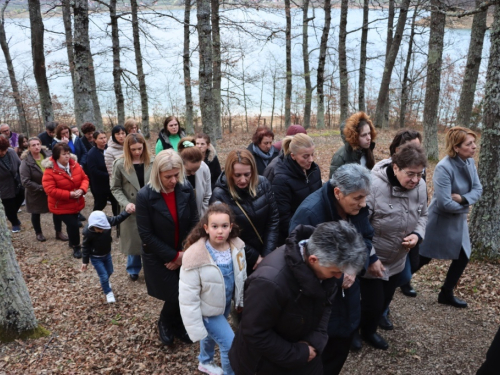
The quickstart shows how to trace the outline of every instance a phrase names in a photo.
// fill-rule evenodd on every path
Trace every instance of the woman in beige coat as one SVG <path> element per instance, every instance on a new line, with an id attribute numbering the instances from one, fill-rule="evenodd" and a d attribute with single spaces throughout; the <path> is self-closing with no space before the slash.
<path id="1" fill-rule="evenodd" d="M 142 243 L 138 231 L 135 212 L 135 206 L 137 194 L 142 187 L 149 182 L 153 160 L 150 156 L 145 138 L 140 134 L 129 134 L 124 141 L 124 154 L 114 162 L 111 183 L 111 191 L 120 206 L 120 211 L 131 208 L 133 212 L 129 219 L 121 224 L 120 250 L 127 256 L 127 271 L 131 280 L 135 282 L 142 267 L 141 260 L 141 253 Z"/>

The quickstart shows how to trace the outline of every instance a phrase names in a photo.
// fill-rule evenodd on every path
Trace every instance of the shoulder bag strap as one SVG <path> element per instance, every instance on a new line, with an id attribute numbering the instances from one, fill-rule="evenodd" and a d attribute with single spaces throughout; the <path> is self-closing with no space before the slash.
<path id="1" fill-rule="evenodd" d="M 262 245 L 263 243 L 263 241 L 260 235 L 255 227 L 253 223 L 245 211 L 236 199 L 235 198 L 235 202 L 237 206 L 238 206 L 245 216 L 251 225 L 255 232 L 261 243 Z"/>

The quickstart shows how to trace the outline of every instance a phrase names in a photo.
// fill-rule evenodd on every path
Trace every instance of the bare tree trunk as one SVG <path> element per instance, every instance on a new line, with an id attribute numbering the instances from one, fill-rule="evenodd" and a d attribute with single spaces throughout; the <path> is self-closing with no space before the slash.
<path id="1" fill-rule="evenodd" d="M 291 55 L 292 51 L 291 46 L 291 7 L 290 0 L 285 0 L 285 5 L 286 27 L 285 33 L 286 45 L 286 83 L 285 106 L 285 127 L 287 130 L 291 123 L 291 108 L 292 86 L 292 59 Z"/>
<path id="2" fill-rule="evenodd" d="M 317 72 L 317 129 L 324 129 L 325 125 L 324 89 L 326 56 L 328 45 L 328 40 L 330 28 L 331 20 L 331 0 L 324 0 L 324 25 L 321 38 Z"/>
<path id="3" fill-rule="evenodd" d="M 303 0 L 303 16 L 302 35 L 303 39 L 302 44 L 302 49 L 304 70 L 305 90 L 304 122 L 303 120 L 304 129 L 308 129 L 310 126 L 311 111 L 312 93 L 311 75 L 309 63 L 308 33 L 308 23 L 315 17 L 309 18 L 308 14 L 309 4 L 309 0 Z"/>
<path id="4" fill-rule="evenodd" d="M 3 51 L 11 84 L 13 96 L 15 101 L 19 118 L 19 123 L 21 131 L 25 134 L 29 134 L 28 124 L 24 108 L 17 81 L 12 58 L 11 58 L 9 46 L 7 41 L 4 23 L 4 16 L 5 10 L 10 1 L 11 0 L 6 0 L 4 4 L 0 10 L 0 44 Z"/>
<path id="5" fill-rule="evenodd" d="M 359 111 L 366 112 L 365 97 L 365 87 L 366 75 L 367 53 L 368 32 L 369 12 L 369 0 L 364 0 L 363 7 L 363 24 L 361 37 L 360 58 L 359 78 L 359 82 L 358 105 Z"/>
<path id="6" fill-rule="evenodd" d="M 386 60 L 388 59 L 393 41 L 394 28 L 395 8 L 395 0 L 389 0 L 388 21 L 387 31 L 386 46 Z M 385 96 L 386 94 L 385 103 L 383 109 L 383 120 L 381 124 L 377 124 L 375 125 L 386 129 L 389 125 L 389 116 L 390 96 L 389 98 L 390 90 L 390 82 L 387 90 Z"/>
<path id="7" fill-rule="evenodd" d="M 441 74 L 443 47 L 446 16 L 444 13 L 444 7 L 440 0 L 431 0 L 431 10 L 430 31 L 428 57 L 426 84 L 426 88 L 423 119 L 424 123 L 424 146 L 428 159 L 439 160 L 437 130 L 437 121 L 439 100 L 440 96 Z"/>
<path id="8" fill-rule="evenodd" d="M 77 103 L 76 83 L 74 71 L 74 55 L 73 34 L 71 18 L 71 7 L 70 0 L 61 0 L 62 7 L 62 11 L 63 21 L 65 32 L 65 42 L 68 59 L 69 67 L 72 81 L 74 104 L 74 109 L 76 124 L 83 124 L 84 122 Z"/>
<path id="9" fill-rule="evenodd" d="M 347 30 L 348 0 L 341 0 L 341 15 L 339 29 L 339 66 L 340 88 L 340 124 L 347 119 L 349 115 L 349 104 L 348 81 L 347 58 L 346 46 Z"/>
<path id="10" fill-rule="evenodd" d="M 380 126 L 380 124 L 384 124 L 384 111 L 386 103 L 388 99 L 388 94 L 391 77 L 402 39 L 407 17 L 410 0 L 404 0 L 401 4 L 399 16 L 395 34 L 391 46 L 390 52 L 386 59 L 385 64 L 384 71 L 378 96 L 377 103 L 375 121 L 375 126 Z"/>
<path id="11" fill-rule="evenodd" d="M 500 232 L 498 228 L 498 218 L 500 214 L 500 186 L 497 179 L 500 174 L 500 109 L 498 101 L 500 94 L 500 5 L 496 5 L 494 22 L 490 30 L 490 38 L 491 44 L 485 91 L 483 125 L 478 175 L 483 186 L 482 198 L 473 207 L 470 219 L 470 227 L 472 249 L 478 257 L 496 259 L 500 258 Z"/>
<path id="12" fill-rule="evenodd" d="M 125 124 L 125 109 L 124 98 L 121 83 L 121 77 L 122 71 L 120 59 L 120 47 L 119 36 L 118 17 L 116 12 L 117 0 L 110 0 L 109 6 L 111 23 L 112 48 L 113 58 L 113 79 L 117 110 L 117 114 L 118 124 Z"/>
<path id="13" fill-rule="evenodd" d="M 91 77 L 90 76 L 90 51 L 88 31 L 88 2 L 85 0 L 75 0 L 74 5 L 74 24 L 75 30 L 74 34 L 75 62 L 76 102 L 82 117 L 82 121 L 95 123 L 94 105 L 92 99 Z M 77 124 L 80 126 L 83 124 Z"/>
<path id="14" fill-rule="evenodd" d="M 10 232 L 8 228 L 5 214 L 3 204 L 0 203 L 0 342 L 9 342 L 19 338 L 25 339 L 45 336 L 50 333 L 38 325 L 28 290 L 16 259 L 16 254 L 12 244 Z"/>
<path id="15" fill-rule="evenodd" d="M 270 129 L 273 130 L 273 123 L 275 108 L 276 95 L 277 77 L 277 69 L 275 68 L 273 72 L 272 79 L 273 77 L 273 84 L 272 103 L 272 107 L 270 123 Z"/>
<path id="16" fill-rule="evenodd" d="M 89 44 L 89 75 L 90 79 L 91 97 L 94 110 L 94 116 L 95 120 L 94 124 L 97 129 L 103 129 L 103 121 L 98 98 L 97 93 L 97 88 L 95 76 L 95 71 L 93 61 L 93 57 L 91 52 L 90 43 Z"/>
<path id="17" fill-rule="evenodd" d="M 141 102 L 142 121 L 141 126 L 143 134 L 146 139 L 149 139 L 150 135 L 149 120 L 149 110 L 147 89 L 145 76 L 143 68 L 141 47 L 140 42 L 140 34 L 138 16 L 138 9 L 137 0 L 131 0 L 132 21 L 134 48 L 138 79 Z"/>
<path id="18" fill-rule="evenodd" d="M 243 96 L 243 100 L 245 115 L 246 131 L 248 134 L 249 130 L 249 126 L 248 115 L 247 104 L 246 85 L 245 86 L 246 77 L 245 72 L 246 70 L 244 62 L 244 56 L 242 59 L 242 84 Z"/>
<path id="19" fill-rule="evenodd" d="M 29 10 L 31 37 L 32 54 L 34 74 L 38 90 L 43 121 L 45 122 L 54 121 L 54 116 L 50 92 L 46 74 L 46 69 L 44 47 L 44 25 L 42 19 L 40 7 L 40 0 L 28 0 Z"/>
<path id="20" fill-rule="evenodd" d="M 212 88 L 213 92 L 214 107 L 215 131 L 217 139 L 222 139 L 221 118 L 221 80 L 222 76 L 221 71 L 221 50 L 219 16 L 219 0 L 211 0 L 211 7 L 212 37 L 212 44 L 213 84 Z"/>
<path id="21" fill-rule="evenodd" d="M 214 144 L 217 138 L 216 123 L 216 118 L 215 102 L 213 96 L 213 72 L 212 49 L 212 43 L 210 19 L 211 5 L 209 0 L 197 0 L 197 14 L 198 24 L 197 24 L 199 43 L 199 57 L 200 61 L 199 66 L 199 84 L 200 106 L 203 127 L 203 131 L 210 136 Z"/>
<path id="22" fill-rule="evenodd" d="M 413 46 L 415 34 L 415 29 L 416 17 L 418 13 L 418 3 L 415 7 L 412 19 L 410 35 L 406 60 L 403 77 L 402 84 L 401 94 L 400 117 L 399 119 L 400 123 L 400 128 L 404 128 L 406 119 L 406 109 L 408 101 L 408 93 L 409 69 L 410 69 L 413 50 Z"/>
<path id="23" fill-rule="evenodd" d="M 193 113 L 193 102 L 191 85 L 190 62 L 190 24 L 191 4 L 191 0 L 185 0 L 184 21 L 184 41 L 183 60 L 184 82 L 185 91 L 186 109 L 185 120 L 186 126 L 186 130 L 188 134 L 194 134 Z"/>
<path id="24" fill-rule="evenodd" d="M 458 113 L 456 123 L 456 125 L 468 127 L 470 123 L 471 112 L 473 107 L 477 81 L 479 73 L 481 62 L 484 38 L 486 30 L 486 24 L 487 10 L 474 14 L 471 32 L 471 36 L 467 61 L 458 108 Z M 482 1 L 480 0 L 476 0 L 476 7 L 479 7 Z"/>

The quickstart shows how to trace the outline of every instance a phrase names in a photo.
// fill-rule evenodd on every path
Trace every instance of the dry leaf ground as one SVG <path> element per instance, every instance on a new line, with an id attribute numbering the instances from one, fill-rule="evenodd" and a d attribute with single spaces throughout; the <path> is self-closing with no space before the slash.
<path id="1" fill-rule="evenodd" d="M 0 346 L 0 374 L 198 374 L 197 367 L 198 344 L 190 345 L 179 344 L 173 348 L 163 347 L 158 340 L 156 325 L 162 303 L 148 296 L 142 273 L 137 283 L 128 280 L 125 269 L 125 257 L 118 251 L 118 240 L 113 242 L 113 258 L 115 273 L 110 279 L 118 303 L 111 305 L 106 304 L 97 275 L 91 266 L 85 274 L 79 271 L 81 261 L 73 259 L 66 243 L 55 241 L 50 215 L 42 215 L 42 223 L 48 242 L 40 243 L 36 241 L 25 207 L 20 215 L 24 230 L 12 237 L 22 271 L 28 286 L 39 323 L 51 331 L 50 337 L 32 341 L 18 341 Z M 499 264 L 473 261 L 468 266 L 456 292 L 469 303 L 469 308 L 461 310 L 437 304 L 437 294 L 450 262 L 434 261 L 413 278 L 413 284 L 418 292 L 418 298 L 408 298 L 397 292 L 391 308 L 391 318 L 395 326 L 394 331 L 381 333 L 389 342 L 390 348 L 386 351 L 375 350 L 365 345 L 361 352 L 350 355 L 341 374 L 474 374 L 484 360 L 485 354 L 500 323 L 499 315 L 500 297 Z M 316 159 L 321 168 L 324 181 L 328 176 L 328 167 L 332 154 L 341 144 L 337 129 L 310 133 L 317 145 Z M 247 147 L 251 135 L 243 133 L 225 136 L 218 146 L 221 164 L 230 150 L 236 147 Z M 388 157 L 388 147 L 395 131 L 382 131 L 377 137 L 376 160 Z M 90 193 L 84 215 L 89 216 L 92 205 L 92 198 Z M 428 169 L 430 183 L 435 162 Z M 277 139 L 283 138 L 283 132 L 278 132 Z"/>

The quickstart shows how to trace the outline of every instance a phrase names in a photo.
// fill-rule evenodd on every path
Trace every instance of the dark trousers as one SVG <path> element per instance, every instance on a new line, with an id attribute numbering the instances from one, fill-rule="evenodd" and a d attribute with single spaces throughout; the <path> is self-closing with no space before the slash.
<path id="1" fill-rule="evenodd" d="M 99 210 L 102 211 L 106 207 L 108 199 L 111 202 L 113 215 L 114 216 L 118 215 L 119 206 L 118 203 L 114 197 L 110 192 L 107 193 L 95 193 L 94 196 L 94 204 L 93 211 Z"/>
<path id="2" fill-rule="evenodd" d="M 36 234 L 41 233 L 42 233 L 41 222 L 41 214 L 32 213 L 31 216 L 31 221 Z M 54 228 L 56 232 L 61 232 L 62 230 L 62 220 L 58 216 L 53 214 L 52 216 L 53 218 Z"/>
<path id="3" fill-rule="evenodd" d="M 80 246 L 80 237 L 79 226 L 78 213 L 73 214 L 54 215 L 60 220 L 66 224 L 69 241 L 69 245 L 72 247 L 76 246 Z"/>
<path id="4" fill-rule="evenodd" d="M 499 328 L 491 345 L 486 355 L 486 360 L 477 372 L 477 375 L 497 375 L 500 370 L 500 328 Z"/>
<path id="5" fill-rule="evenodd" d="M 180 313 L 180 310 L 178 300 L 176 301 L 165 301 L 162 309 L 160 315 L 160 319 L 163 323 L 167 329 L 176 331 L 177 332 L 184 330 L 184 327 Z"/>
<path id="6" fill-rule="evenodd" d="M 23 202 L 25 198 L 24 189 L 20 189 L 20 190 L 16 196 L 12 198 L 4 199 L 2 201 L 7 219 L 11 222 L 11 225 L 16 226 L 22 223 L 19 221 L 17 213 Z"/>
<path id="7" fill-rule="evenodd" d="M 452 261 L 450 266 L 444 283 L 442 288 L 446 290 L 453 290 L 456 286 L 467 265 L 469 260 L 465 252 L 462 247 L 459 256 L 459 258 Z M 431 258 L 420 256 L 420 260 L 419 269 L 430 262 L 433 259 Z"/>
<path id="8" fill-rule="evenodd" d="M 389 305 L 393 297 L 395 291 L 399 284 L 401 272 L 392 276 L 387 281 L 379 279 L 370 279 L 360 278 L 361 296 L 361 331 L 362 335 L 370 335 L 376 332 L 379 321 L 384 311 Z"/>
<path id="9" fill-rule="evenodd" d="M 324 375 L 338 375 L 341 371 L 344 364 L 348 356 L 352 339 L 352 335 L 346 338 L 342 337 L 334 337 L 330 336 L 321 356 L 323 365 L 323 371 Z"/>

